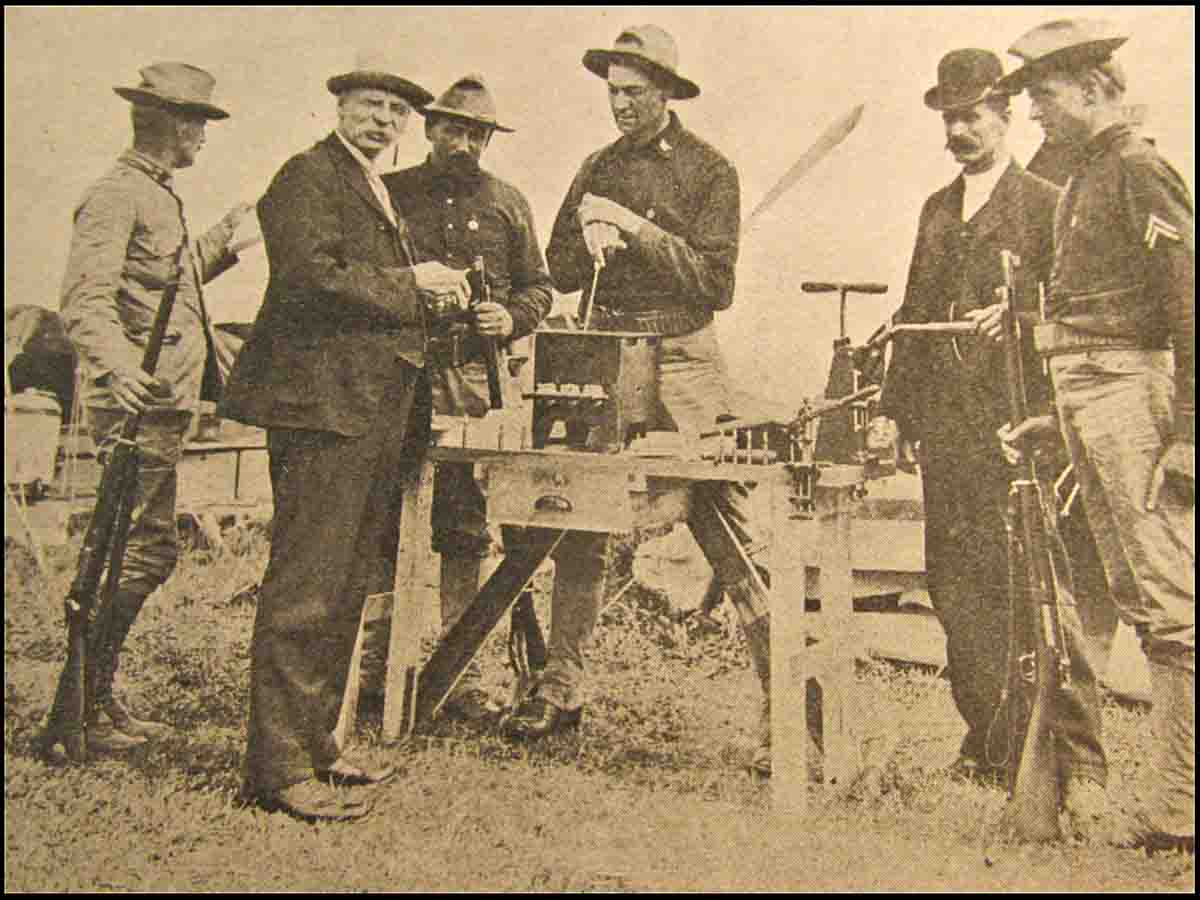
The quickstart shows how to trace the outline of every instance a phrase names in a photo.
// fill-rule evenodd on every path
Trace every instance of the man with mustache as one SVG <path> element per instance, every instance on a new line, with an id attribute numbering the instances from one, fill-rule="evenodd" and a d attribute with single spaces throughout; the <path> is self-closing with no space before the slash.
<path id="1" fill-rule="evenodd" d="M 1118 844 L 1195 850 L 1195 360 L 1194 203 L 1185 181 L 1129 123 L 1124 102 L 1127 76 L 1114 54 L 1128 39 L 1103 21 L 1065 19 L 1041 25 L 1019 38 L 1009 50 L 1023 65 L 1005 80 L 1011 90 L 1029 90 L 1033 116 L 1050 141 L 1075 143 L 1084 149 L 1056 214 L 1054 263 L 1043 322 L 1035 333 L 1038 353 L 1047 361 L 1053 383 L 1057 416 L 1032 417 L 1005 435 L 1017 446 L 1026 435 L 1058 432 L 1067 445 L 1108 578 L 1122 618 L 1136 628 L 1150 666 L 1155 753 L 1144 767 L 1138 809 L 1115 830 Z"/>
<path id="2" fill-rule="evenodd" d="M 176 517 L 177 469 L 186 435 L 201 400 L 215 399 L 220 380 L 201 286 L 237 262 L 229 242 L 251 206 L 241 203 L 194 243 L 189 238 L 182 202 L 175 190 L 174 172 L 193 165 L 204 142 L 207 122 L 228 118 L 228 112 L 211 102 L 215 81 L 207 71 L 180 62 L 161 62 L 143 68 L 138 86 L 113 88 L 131 107 L 133 145 L 120 156 L 113 170 L 89 189 L 75 212 L 73 236 L 61 294 L 62 318 L 87 373 L 83 401 L 101 460 L 107 458 L 129 414 L 141 414 L 134 510 L 120 580 L 102 627 L 93 628 L 91 653 L 96 667 L 94 714 L 98 720 L 87 723 L 87 743 L 91 753 L 123 750 L 170 734 L 168 725 L 136 718 L 112 691 L 121 649 L 147 598 L 171 575 L 178 556 Z M 141 369 L 145 346 L 166 286 L 177 277 L 180 283 L 154 378 Z"/>
<path id="3" fill-rule="evenodd" d="M 1008 716 L 1014 712 L 1002 703 L 1008 671 L 1010 620 L 1005 510 L 1012 471 L 995 441 L 995 432 L 1008 418 L 1003 349 L 989 337 L 948 340 L 918 336 L 898 342 L 881 397 L 881 412 L 897 421 L 902 445 L 919 444 L 924 497 L 927 586 L 946 637 L 948 672 L 956 705 L 968 728 L 952 771 L 975 781 L 996 782 L 1015 760 L 1008 744 Z M 947 147 L 963 170 L 951 184 L 931 195 L 922 209 L 905 295 L 896 320 L 913 323 L 960 319 L 990 323 L 997 317 L 995 290 L 1002 285 L 1001 250 L 1018 255 L 1016 299 L 1035 309 L 1038 283 L 1049 277 L 1052 254 L 1052 224 L 1058 189 L 1023 170 L 1011 157 L 1005 143 L 1011 116 L 1009 96 L 994 87 L 1003 73 L 999 58 L 987 50 L 963 49 L 947 53 L 938 64 L 938 84 L 925 93 L 925 105 L 942 115 Z M 1101 742 L 1097 689 L 1072 606 L 1063 615 L 1071 654 L 1074 691 L 1059 698 L 1055 711 L 1061 774 L 1072 815 L 1087 820 L 1108 775 Z M 1049 394 L 1029 341 L 1023 348 L 1032 409 L 1046 408 Z"/>
<path id="4" fill-rule="evenodd" d="M 657 376 L 661 406 L 655 428 L 677 431 L 691 442 L 731 410 L 725 365 L 715 334 L 714 313 L 732 304 L 739 233 L 740 190 L 737 172 L 731 162 L 685 127 L 668 104 L 699 95 L 699 86 L 677 73 L 678 53 L 673 37 L 655 25 L 625 28 L 611 49 L 588 50 L 583 66 L 606 81 L 611 111 L 621 138 L 587 157 L 560 207 L 546 253 L 556 288 L 569 293 L 592 285 L 595 266 L 602 266 L 592 303 L 592 325 L 602 330 L 647 332 L 662 335 Z M 583 702 L 584 648 L 594 629 L 604 593 L 609 544 L 605 534 L 569 533 L 558 548 L 547 665 L 534 694 L 517 709 L 509 723 L 512 736 L 535 739 L 580 723 Z M 739 484 L 713 483 L 691 487 L 689 526 L 725 589 L 744 607 L 758 607 L 741 555 L 718 551 L 719 510 L 751 560 L 761 556 L 763 546 L 751 521 L 748 489 Z M 770 773 L 768 619 L 764 611 L 745 631 L 752 661 L 764 690 L 754 767 Z"/>
<path id="5" fill-rule="evenodd" d="M 408 224 L 418 260 L 437 260 L 453 268 L 469 267 L 477 255 L 483 258 L 492 300 L 475 307 L 473 328 L 460 323 L 431 332 L 429 368 L 435 414 L 481 417 L 490 407 L 481 336 L 507 343 L 530 334 L 549 311 L 553 297 L 530 206 L 519 190 L 479 166 L 494 133 L 514 130 L 499 123 L 495 104 L 482 76 L 473 73 L 457 80 L 432 104 L 421 109 L 431 150 L 422 164 L 383 177 L 385 183 Z M 482 561 L 490 549 L 484 499 L 468 465 L 441 465 L 437 473 L 433 507 L 434 547 L 441 555 L 441 616 L 443 632 L 452 628 L 476 593 Z M 448 715 L 478 723 L 499 710 L 480 686 L 478 666 L 472 663 L 442 707 Z M 374 628 L 366 643 L 367 685 L 380 681 L 388 628 Z M 506 545 L 519 538 L 516 529 L 503 530 Z"/>
<path id="6" fill-rule="evenodd" d="M 424 309 L 425 296 L 444 296 L 463 306 L 469 293 L 464 271 L 434 261 L 418 262 L 405 223 L 392 204 L 376 168 L 402 132 L 412 107 L 427 104 L 433 96 L 383 63 L 363 57 L 352 71 L 328 79 L 327 89 L 338 98 L 336 131 L 285 163 L 258 204 L 270 270 L 266 295 L 251 335 L 239 355 L 218 414 L 266 429 L 274 504 L 270 560 L 262 584 L 252 640 L 250 702 L 243 794 L 258 805 L 306 820 L 355 820 L 369 813 L 369 803 L 329 786 L 375 784 L 392 774 L 387 770 L 364 770 L 344 760 L 334 735 L 365 596 L 393 590 L 405 467 L 417 464 L 428 441 L 430 405 L 426 366 L 426 325 L 436 307 Z"/>

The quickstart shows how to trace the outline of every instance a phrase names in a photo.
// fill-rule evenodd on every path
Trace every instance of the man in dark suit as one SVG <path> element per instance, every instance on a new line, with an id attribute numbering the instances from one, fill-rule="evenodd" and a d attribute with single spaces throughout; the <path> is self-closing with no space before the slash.
<path id="1" fill-rule="evenodd" d="M 434 307 L 465 306 L 469 292 L 464 272 L 433 262 L 416 264 L 404 221 L 392 206 L 374 164 L 401 134 L 412 106 L 428 103 L 433 95 L 383 66 L 364 61 L 352 72 L 329 79 L 328 89 L 338 97 L 338 127 L 333 134 L 285 163 L 258 204 L 270 270 L 267 294 L 251 335 L 239 356 L 218 413 L 266 429 L 275 506 L 272 545 L 254 628 L 244 794 L 265 808 L 282 810 L 307 820 L 363 817 L 370 807 L 344 792 L 331 792 L 325 782 L 369 785 L 388 773 L 363 771 L 343 761 L 333 736 L 364 597 L 393 589 L 403 471 L 418 457 L 427 437 L 430 412 L 428 383 L 424 374 L 426 295 L 442 298 Z"/>
<path id="2" fill-rule="evenodd" d="M 1009 710 L 1003 704 L 1010 640 L 1010 618 L 1004 513 L 1011 474 L 996 440 L 996 431 L 1008 418 L 1002 346 L 984 335 L 952 341 L 913 336 L 897 346 L 881 400 L 882 412 L 897 421 L 902 445 L 919 445 L 924 494 L 927 583 L 932 601 L 946 634 L 948 669 L 954 699 L 968 729 L 953 771 L 967 777 L 994 782 L 1014 760 L 1007 739 Z M 1023 170 L 1010 156 L 1004 143 L 1010 119 L 1009 97 L 993 88 L 1003 73 L 999 59 L 989 51 L 969 49 L 947 53 L 938 66 L 938 84 L 925 94 L 926 105 L 942 114 L 949 148 L 963 172 L 925 202 L 899 320 L 909 323 L 966 319 L 985 325 L 996 319 L 996 288 L 1002 285 L 1001 250 L 1010 250 L 1019 257 L 1017 301 L 1036 304 L 1036 282 L 1048 280 L 1053 251 L 1052 230 L 1058 189 Z M 1064 610 L 1073 667 L 1074 691 L 1064 692 L 1056 707 L 1061 773 L 1069 795 L 1081 804 L 1106 781 L 1095 678 L 1083 646 L 1073 606 Z M 1048 386 L 1043 378 L 1029 377 L 1030 405 L 1037 410 L 1048 406 Z M 1024 370 L 1032 376 L 1041 371 L 1029 341 Z"/>

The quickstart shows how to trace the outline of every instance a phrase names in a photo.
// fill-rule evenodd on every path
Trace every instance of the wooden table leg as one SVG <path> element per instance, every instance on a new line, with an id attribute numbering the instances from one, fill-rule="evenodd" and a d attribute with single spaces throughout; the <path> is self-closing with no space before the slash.
<path id="1" fill-rule="evenodd" d="M 796 532 L 790 485 L 771 483 L 771 679 L 772 783 L 772 808 L 774 813 L 791 818 L 804 814 L 807 800 L 808 771 L 807 750 L 809 745 L 806 698 L 806 629 L 804 606 L 806 591 L 806 556 L 812 549 L 806 542 L 792 540 Z"/>
<path id="2" fill-rule="evenodd" d="M 431 518 L 435 464 L 427 459 L 406 477 L 399 533 L 398 555 L 387 666 L 382 734 L 384 740 L 393 741 L 412 731 L 415 693 L 421 650 L 421 639 L 426 632 L 430 614 L 439 598 L 438 589 L 439 567 L 431 546 L 432 532 Z"/>
<path id="3" fill-rule="evenodd" d="M 862 712 L 856 705 L 855 653 L 857 643 L 853 609 L 852 532 L 856 484 L 832 484 L 825 488 L 818 487 L 818 517 L 821 533 L 820 563 L 821 569 L 821 601 L 822 635 L 819 666 L 822 691 L 824 766 L 825 781 L 845 787 L 850 785 L 861 771 L 860 722 Z"/>

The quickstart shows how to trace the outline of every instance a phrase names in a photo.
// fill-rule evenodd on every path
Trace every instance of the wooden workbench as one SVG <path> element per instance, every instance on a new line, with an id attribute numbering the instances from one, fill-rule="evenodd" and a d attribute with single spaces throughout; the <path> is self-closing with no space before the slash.
<path id="1" fill-rule="evenodd" d="M 851 523 L 854 506 L 864 491 L 864 468 L 844 465 L 765 465 L 615 454 L 522 450 L 505 451 L 443 446 L 433 448 L 405 486 L 393 618 L 416 626 L 427 621 L 439 602 L 437 559 L 430 547 L 433 476 L 439 463 L 470 463 L 488 500 L 489 521 L 545 529 L 525 552 L 510 552 L 471 604 L 490 606 L 487 630 L 501 617 L 554 546 L 561 529 L 620 532 L 686 517 L 687 487 L 700 481 L 753 483 L 770 494 L 773 798 L 775 810 L 790 814 L 804 811 L 808 784 L 806 687 L 811 679 L 821 688 L 823 774 L 826 781 L 849 784 L 862 766 L 858 724 L 864 715 L 855 708 L 853 684 L 856 631 L 852 610 Z M 421 627 L 392 627 L 383 727 L 384 739 L 397 739 L 433 716 L 453 685 L 443 677 L 446 671 L 461 672 L 464 661 L 460 645 L 471 645 L 471 655 L 487 634 L 451 634 L 419 671 Z M 820 612 L 805 612 L 810 579 L 819 574 L 821 586 Z M 343 724 L 354 721 L 358 674 L 352 670 Z M 436 686 L 422 692 L 423 680 Z"/>

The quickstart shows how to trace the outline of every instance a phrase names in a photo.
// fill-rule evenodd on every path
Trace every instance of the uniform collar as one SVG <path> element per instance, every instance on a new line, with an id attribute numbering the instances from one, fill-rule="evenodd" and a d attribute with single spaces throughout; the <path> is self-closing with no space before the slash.
<path id="1" fill-rule="evenodd" d="M 1085 161 L 1093 160 L 1104 153 L 1117 142 L 1134 133 L 1134 127 L 1128 123 L 1116 123 L 1103 130 L 1093 137 L 1085 144 L 1083 154 Z"/>
<path id="2" fill-rule="evenodd" d="M 481 168 L 475 176 L 462 176 L 453 174 L 435 164 L 430 154 L 420 168 L 423 182 L 426 190 L 433 193 L 458 195 L 473 192 L 484 178 L 485 172 Z"/>
<path id="3" fill-rule="evenodd" d="M 653 140 L 642 146 L 636 146 L 628 136 L 622 136 L 614 145 L 614 151 L 627 155 L 644 154 L 666 159 L 670 158 L 679 142 L 679 137 L 683 129 L 676 113 L 672 110 L 668 114 L 668 123 Z"/>
<path id="4" fill-rule="evenodd" d="M 169 190 L 173 188 L 173 175 L 171 171 L 147 155 L 133 148 L 129 148 L 121 154 L 120 161 L 134 169 L 142 172 Z"/>

